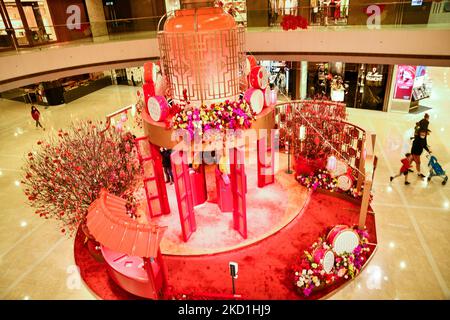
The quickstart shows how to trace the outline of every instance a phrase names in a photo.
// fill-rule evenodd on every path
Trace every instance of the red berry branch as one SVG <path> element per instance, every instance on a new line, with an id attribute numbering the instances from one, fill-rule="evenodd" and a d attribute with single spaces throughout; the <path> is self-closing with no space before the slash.
<path id="1" fill-rule="evenodd" d="M 61 232 L 73 235 L 81 224 L 85 222 L 88 207 L 98 196 L 101 189 L 105 188 L 111 193 L 128 199 L 132 202 L 132 192 L 137 183 L 140 167 L 137 158 L 132 134 L 128 132 L 119 132 L 115 130 L 109 130 L 101 134 L 102 122 L 80 121 L 71 125 L 67 130 L 60 130 L 46 141 L 38 141 L 36 150 L 29 152 L 23 169 L 24 173 L 22 181 L 25 193 L 31 206 L 41 218 L 58 220 L 62 226 Z"/>

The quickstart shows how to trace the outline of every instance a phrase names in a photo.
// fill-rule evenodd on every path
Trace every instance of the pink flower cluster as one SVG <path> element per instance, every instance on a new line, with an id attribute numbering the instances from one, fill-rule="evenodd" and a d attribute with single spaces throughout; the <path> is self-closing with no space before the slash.
<path id="1" fill-rule="evenodd" d="M 355 225 L 354 229 L 360 237 L 360 243 L 352 253 L 344 253 L 339 255 L 335 254 L 334 268 L 329 272 L 325 272 L 322 264 L 316 262 L 313 256 L 314 252 L 317 248 L 322 248 L 328 250 L 332 250 L 332 246 L 324 240 L 326 238 L 322 237 L 310 247 L 310 251 L 304 251 L 304 255 L 299 264 L 295 265 L 291 268 L 290 272 L 295 288 L 301 292 L 306 297 L 310 296 L 313 291 L 320 290 L 334 283 L 339 280 L 343 280 L 353 279 L 360 271 L 366 262 L 371 250 L 368 243 L 368 234 L 366 230 L 360 230 Z"/>
<path id="2" fill-rule="evenodd" d="M 170 124 L 170 128 L 188 130 L 192 138 L 196 134 L 203 136 L 208 130 L 213 129 L 223 131 L 227 129 L 247 129 L 251 127 L 253 120 L 255 120 L 255 115 L 250 106 L 243 100 L 232 101 L 227 100 L 224 102 L 219 103 L 208 105 L 210 106 L 203 105 L 199 108 L 195 108 L 187 104 L 174 115 Z"/>

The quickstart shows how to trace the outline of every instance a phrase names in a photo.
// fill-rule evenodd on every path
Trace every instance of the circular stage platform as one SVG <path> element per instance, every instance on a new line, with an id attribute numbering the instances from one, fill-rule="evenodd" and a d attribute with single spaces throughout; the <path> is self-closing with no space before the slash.
<path id="1" fill-rule="evenodd" d="M 278 231 L 261 240 L 233 250 L 224 252 L 191 256 L 185 255 L 163 255 L 168 271 L 168 284 L 172 291 L 180 294 L 184 294 L 188 296 L 201 293 L 210 294 L 231 294 L 231 284 L 228 267 L 228 262 L 233 261 L 239 263 L 239 278 L 236 283 L 236 293 L 241 295 L 243 299 L 305 299 L 296 292 L 294 285 L 290 279 L 290 267 L 297 262 L 304 252 L 318 237 L 323 235 L 327 227 L 342 224 L 352 225 L 357 224 L 359 217 L 359 206 L 353 201 L 337 198 L 332 195 L 315 192 L 311 194 L 308 202 L 303 209 L 296 214 L 292 221 Z M 111 278 L 108 273 L 107 264 L 94 259 L 84 241 L 83 234 L 80 229 L 75 240 L 74 251 L 76 264 L 79 265 L 81 277 L 87 285 L 99 298 L 112 300 L 121 299 L 141 299 L 120 288 Z M 372 243 L 370 257 L 373 256 L 377 241 L 374 215 L 369 214 L 366 224 L 369 235 L 369 242 Z M 308 299 L 319 299 L 327 296 L 347 282 L 339 281 L 333 285 L 311 295 Z"/>

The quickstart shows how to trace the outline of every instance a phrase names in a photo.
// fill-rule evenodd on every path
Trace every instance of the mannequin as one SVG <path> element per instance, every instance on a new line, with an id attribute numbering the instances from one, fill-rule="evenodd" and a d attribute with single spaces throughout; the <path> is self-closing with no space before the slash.
<path id="1" fill-rule="evenodd" d="M 278 15 L 284 15 L 285 9 L 285 4 L 286 0 L 278 0 Z"/>
<path id="2" fill-rule="evenodd" d="M 317 17 L 319 10 L 319 1 L 317 0 L 312 0 L 310 1 L 311 11 L 311 17 L 312 23 L 317 23 Z"/>
<path id="3" fill-rule="evenodd" d="M 327 25 L 328 25 L 328 19 L 330 16 L 331 12 L 330 8 L 331 0 L 325 0 L 323 1 L 324 15 L 324 24 Z"/>
<path id="4" fill-rule="evenodd" d="M 270 9 L 271 17 L 270 15 L 271 20 L 270 21 L 271 25 L 273 25 L 276 23 L 278 16 L 278 4 L 279 0 L 270 0 Z"/>
<path id="5" fill-rule="evenodd" d="M 298 0 L 286 0 L 286 6 L 288 10 L 286 11 L 290 12 L 286 14 L 296 15 L 295 16 L 297 15 L 298 7 Z"/>
<path id="6" fill-rule="evenodd" d="M 335 0 L 335 10 L 334 14 L 335 22 L 337 22 L 341 17 L 341 0 Z"/>

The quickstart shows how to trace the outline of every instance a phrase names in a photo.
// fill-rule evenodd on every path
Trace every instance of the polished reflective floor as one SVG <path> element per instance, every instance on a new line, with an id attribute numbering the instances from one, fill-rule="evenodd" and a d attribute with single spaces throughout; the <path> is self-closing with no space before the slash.
<path id="1" fill-rule="evenodd" d="M 405 186 L 400 178 L 389 184 L 389 176 L 398 172 L 403 154 L 409 151 L 413 125 L 423 117 L 423 113 L 415 114 L 386 113 L 375 111 L 349 109 L 349 121 L 377 134 L 376 154 L 379 158 L 375 179 L 373 208 L 376 212 L 379 247 L 368 267 L 354 280 L 334 294 L 329 299 L 450 299 L 450 186 L 442 186 L 438 178 L 427 184 L 412 173 L 410 179 L 411 185 Z M 38 139 L 78 118 L 104 119 L 105 115 L 135 101 L 138 87 L 110 86 L 66 105 L 40 109 L 45 131 L 35 128 L 28 106 L 23 103 L 0 99 L 0 295 L 0 299 L 96 299 L 77 276 L 73 256 L 73 240 L 61 235 L 58 225 L 54 221 L 39 219 L 27 204 L 20 185 L 21 174 L 20 170 L 25 154 L 31 150 Z M 450 170 L 450 128 L 448 124 L 450 117 L 450 86 L 448 80 L 450 68 L 429 68 L 433 85 L 432 96 L 422 104 L 429 107 L 431 136 L 427 140 L 444 169 Z M 427 172 L 425 156 L 422 156 L 422 171 Z"/>

